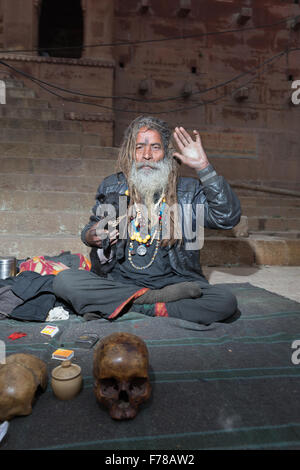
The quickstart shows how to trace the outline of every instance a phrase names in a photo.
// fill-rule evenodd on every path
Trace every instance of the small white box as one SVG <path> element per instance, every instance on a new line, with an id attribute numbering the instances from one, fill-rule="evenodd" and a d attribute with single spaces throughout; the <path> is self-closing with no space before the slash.
<path id="1" fill-rule="evenodd" d="M 43 334 L 52 337 L 59 331 L 59 328 L 56 326 L 48 325 L 41 330 L 41 334 Z"/>

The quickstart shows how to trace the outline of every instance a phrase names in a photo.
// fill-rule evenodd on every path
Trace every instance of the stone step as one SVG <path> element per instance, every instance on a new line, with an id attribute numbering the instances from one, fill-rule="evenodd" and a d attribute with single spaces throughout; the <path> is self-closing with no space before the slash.
<path id="1" fill-rule="evenodd" d="M 248 227 L 251 232 L 256 231 L 277 231 L 281 232 L 286 231 L 300 231 L 300 218 L 284 217 L 279 218 L 267 217 L 248 217 Z"/>
<path id="2" fill-rule="evenodd" d="M 81 158 L 81 146 L 78 144 L 71 145 L 73 144 L 46 143 L 42 144 L 27 142 L 1 142 L 0 147 L 0 152 L 2 157 L 25 157 L 62 158 Z"/>
<path id="3" fill-rule="evenodd" d="M 106 176 L 111 173 L 114 173 L 116 169 L 116 160 L 104 159 L 72 158 L 50 158 L 12 157 L 8 156 L 0 158 L 0 175 L 11 173 L 9 174 L 17 173 L 15 174 L 23 173 L 25 178 L 28 175 L 54 175 L 58 178 L 68 176 L 68 177 L 85 176 L 97 177 L 100 185 L 102 174 Z"/>
<path id="4" fill-rule="evenodd" d="M 91 210 L 95 202 L 95 194 L 84 193 L 84 197 L 70 197 L 76 193 L 60 193 L 56 194 L 48 192 L 46 193 L 39 193 L 32 192 L 25 195 L 24 199 L 21 199 L 21 194 L 18 194 L 16 198 L 6 199 L 0 208 L 0 218 L 2 226 L 2 233 L 15 227 L 15 223 L 10 224 L 8 211 L 12 212 L 14 217 L 21 218 L 25 216 L 29 213 L 34 217 L 39 218 L 43 227 L 41 225 L 41 233 L 48 233 L 48 219 L 55 220 L 51 229 L 55 233 L 59 233 L 60 221 L 60 214 L 58 214 L 56 223 L 57 206 L 61 210 L 68 211 L 68 218 L 73 216 L 74 227 L 78 227 L 76 221 L 78 218 L 81 222 L 83 216 L 86 220 L 86 224 L 91 212 Z M 209 230 L 205 229 L 205 238 L 212 237 L 238 237 L 235 230 Z M 73 226 L 69 226 L 68 233 L 74 234 Z M 298 238 L 296 235 L 292 236 L 288 232 L 288 238 Z M 49 202 L 47 205 L 47 198 L 50 194 L 55 197 L 49 197 Z M 60 205 L 54 206 L 57 201 Z M 248 233 L 242 236 L 249 236 Z M 42 216 L 38 213 L 42 211 Z M 30 226 L 26 231 L 30 231 Z"/>
<path id="5" fill-rule="evenodd" d="M 0 128 L 19 129 L 35 129 L 33 130 L 41 129 L 48 130 L 59 131 L 82 132 L 82 127 L 81 122 L 77 121 L 59 120 L 49 120 L 27 119 L 18 119 L 6 117 L 0 117 Z"/>
<path id="6" fill-rule="evenodd" d="M 51 191 L 23 190 L 17 189 L 13 191 L 5 189 L 1 191 L 1 200 L 0 211 L 38 211 L 42 210 L 46 212 L 56 211 L 57 209 L 71 212 L 84 211 L 88 214 L 94 204 L 97 185 L 99 180 L 97 180 L 93 190 L 91 187 L 89 192 L 68 191 Z M 249 232 L 253 233 L 256 232 L 267 234 L 274 234 L 277 236 L 286 236 L 290 238 L 298 238 L 298 233 L 300 233 L 300 219 L 276 219 L 269 218 L 264 219 L 256 218 L 249 218 L 242 216 L 239 224 L 231 230 L 219 230 L 205 229 L 205 237 L 221 236 L 226 237 L 247 237 Z M 90 166 L 90 172 L 92 176 L 94 174 L 93 170 L 94 166 Z"/>
<path id="7" fill-rule="evenodd" d="M 88 223 L 89 217 L 89 213 L 85 212 L 69 212 L 56 210 L 56 211 L 41 212 L 37 211 L 0 211 L 0 233 L 3 234 L 11 233 L 33 235 L 31 234 L 47 236 L 48 235 L 66 235 L 79 236 L 84 226 Z"/>
<path id="8" fill-rule="evenodd" d="M 250 232 L 251 237 L 252 236 L 268 236 L 273 238 L 286 239 L 300 239 L 300 230 L 292 230 L 288 231 L 260 231 L 254 232 L 256 231 Z"/>
<path id="9" fill-rule="evenodd" d="M 54 108 L 41 108 L 19 107 L 7 105 L 0 105 L 0 117 L 14 118 L 19 119 L 27 119 L 50 120 L 60 120 L 64 118 L 64 112 L 62 109 Z"/>
<path id="10" fill-rule="evenodd" d="M 6 104 L 0 106 L 11 106 L 15 107 L 26 108 L 49 109 L 49 102 L 45 100 L 34 98 L 22 98 L 10 97 L 6 97 Z"/>
<path id="11" fill-rule="evenodd" d="M 6 88 L 24 88 L 24 83 L 22 81 L 13 79 L 11 78 L 4 78 L 4 83 L 5 81 Z"/>
<path id="12" fill-rule="evenodd" d="M 95 200 L 93 193 L 85 193 L 83 197 L 75 193 L 64 193 L 44 192 L 46 193 L 16 191 L 16 196 L 7 199 L 2 202 L 0 209 L 0 233 L 21 233 L 28 234 L 33 233 L 41 235 L 48 235 L 62 234 L 77 235 L 88 221 Z M 300 235 L 299 231 L 282 232 L 278 231 L 254 232 L 250 232 L 250 236 L 246 229 L 246 223 L 242 221 L 238 226 L 231 230 L 204 230 L 205 240 L 212 239 L 236 238 L 263 237 L 267 236 L 275 238 L 298 239 Z"/>
<path id="13" fill-rule="evenodd" d="M 276 217 L 281 218 L 279 217 L 290 218 L 296 218 L 300 217 L 300 207 L 280 206 L 282 207 L 274 206 L 276 207 L 252 206 L 253 207 L 247 206 L 242 206 L 242 213 L 248 217 Z"/>
<path id="14" fill-rule="evenodd" d="M 38 144 L 42 146 L 49 143 L 54 144 L 71 144 L 101 146 L 101 138 L 99 135 L 80 132 L 73 132 L 52 130 L 36 129 L 37 130 L 29 129 L 13 129 L 5 128 L 0 130 L 0 151 L 2 155 L 2 142 L 4 145 L 10 142 L 14 143 L 18 142 L 22 145 L 26 143 Z"/>
<path id="15" fill-rule="evenodd" d="M 296 197 L 283 196 L 279 196 L 275 195 L 270 197 L 248 196 L 243 196 L 239 195 L 239 191 L 237 189 L 236 192 L 239 196 L 240 201 L 242 207 L 249 207 L 247 206 L 254 207 L 275 207 L 273 206 L 283 207 L 287 206 L 294 207 L 300 207 L 300 198 Z"/>
<path id="16" fill-rule="evenodd" d="M 204 246 L 200 254 L 201 263 L 206 266 L 231 265 L 263 265 L 286 266 L 300 266 L 300 239 L 291 239 L 277 238 L 269 236 L 258 235 L 250 235 L 249 238 L 209 238 L 205 240 Z"/>
<path id="17" fill-rule="evenodd" d="M 0 215 L 4 212 L 10 211 L 14 212 L 18 211 L 24 214 L 28 212 L 36 212 L 43 211 L 43 213 L 47 213 L 58 210 L 63 211 L 67 211 L 70 213 L 76 213 L 81 212 L 86 214 L 86 217 L 88 217 L 95 202 L 95 198 L 96 190 L 89 193 L 75 191 L 77 192 L 36 191 L 25 191 L 17 190 L 13 191 L 3 190 L 1 192 Z"/>
<path id="18" fill-rule="evenodd" d="M 58 255 L 63 251 L 71 251 L 71 253 L 81 253 L 86 256 L 88 256 L 90 249 L 82 243 L 78 236 L 71 237 L 63 236 L 60 237 L 56 236 L 50 236 L 44 237 L 33 235 L 17 235 L 13 234 L 1 235 L 0 233 L 0 256 L 14 256 L 18 259 L 24 259 L 29 257 L 46 255 L 53 256 Z"/>
<path id="19" fill-rule="evenodd" d="M 37 143 L 33 142 L 13 141 L 4 141 L 0 142 L 0 153 L 1 157 L 25 157 L 50 159 L 55 158 L 71 158 L 75 159 L 80 158 L 109 159 L 116 160 L 113 153 L 110 152 L 111 147 L 93 146 L 87 145 L 85 141 L 89 141 L 89 134 L 78 134 L 83 136 L 77 139 L 80 142 L 76 144 L 66 143 L 57 143 L 56 134 L 50 131 L 44 131 L 49 142 Z M 48 143 L 52 141 L 53 139 L 55 143 Z M 68 133 L 65 134 L 67 137 Z"/>
<path id="20" fill-rule="evenodd" d="M 35 98 L 37 97 L 35 91 L 31 89 L 23 87 L 7 86 L 7 83 L 6 86 L 6 98 Z"/>
<path id="21" fill-rule="evenodd" d="M 53 174 L 47 175 L 14 173 L 0 174 L 0 191 L 5 190 L 13 191 L 16 189 L 27 191 L 27 190 L 45 192 L 43 191 L 78 192 L 91 192 L 96 191 L 103 178 L 111 174 L 111 170 L 107 171 L 106 175 L 101 167 L 96 176 L 75 176 L 57 175 Z"/>
<path id="22" fill-rule="evenodd" d="M 206 240 L 200 254 L 200 259 L 203 266 L 255 265 L 300 266 L 300 240 L 294 240 L 274 239 L 270 237 L 253 236 L 248 239 L 228 238 L 210 238 Z M 60 254 L 63 251 L 70 251 L 73 253 L 81 253 L 88 256 L 90 249 L 83 244 L 78 236 L 68 236 L 64 235 L 58 236 L 44 236 L 21 234 L 17 235 L 12 233 L 10 234 L 0 234 L 0 256 L 14 256 L 18 259 L 23 259 L 29 257 L 46 255 L 53 256 Z"/>
<path id="23" fill-rule="evenodd" d="M 106 147 L 100 146 L 102 147 L 91 145 L 93 144 L 89 144 L 84 147 L 82 156 L 85 158 L 92 159 L 108 159 L 112 161 L 117 161 L 118 153 L 118 149 L 114 147 Z"/>
<path id="24" fill-rule="evenodd" d="M 241 219 L 239 223 L 234 227 L 232 229 L 226 230 L 218 229 L 220 230 L 213 229 L 209 229 L 205 228 L 204 230 L 204 234 L 205 238 L 212 237 L 233 237 L 235 238 L 240 237 L 244 238 L 249 236 L 248 219 L 246 216 L 241 216 Z"/>
<path id="25" fill-rule="evenodd" d="M 9 197 L 0 207 L 0 233 L 21 233 L 28 234 L 33 233 L 43 235 L 67 234 L 72 235 L 78 235 L 78 227 L 81 227 L 80 231 L 88 221 L 91 214 L 91 210 L 95 202 L 95 195 L 90 193 L 85 193 L 83 198 L 81 194 L 71 193 L 64 193 L 44 192 L 46 193 L 16 191 L 16 197 Z M 242 221 L 238 226 L 231 230 L 213 230 L 209 231 L 205 230 L 205 239 L 208 239 L 208 232 L 213 232 L 214 237 L 236 237 L 246 225 L 246 221 Z M 249 236 L 245 229 L 245 236 Z"/>
<path id="26" fill-rule="evenodd" d="M 46 122 L 48 126 L 48 130 L 78 132 L 83 132 L 82 125 L 80 121 L 62 120 L 48 120 L 50 121 L 46 121 Z M 23 122 L 25 121 L 24 119 Z"/>

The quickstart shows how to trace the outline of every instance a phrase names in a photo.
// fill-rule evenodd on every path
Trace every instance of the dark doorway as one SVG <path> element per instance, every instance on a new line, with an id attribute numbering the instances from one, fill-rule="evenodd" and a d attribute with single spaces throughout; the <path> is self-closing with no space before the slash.
<path id="1" fill-rule="evenodd" d="M 83 15 L 80 0 L 43 0 L 41 10 L 39 26 L 39 55 L 45 56 L 71 58 L 80 58 L 82 54 L 83 38 Z"/>

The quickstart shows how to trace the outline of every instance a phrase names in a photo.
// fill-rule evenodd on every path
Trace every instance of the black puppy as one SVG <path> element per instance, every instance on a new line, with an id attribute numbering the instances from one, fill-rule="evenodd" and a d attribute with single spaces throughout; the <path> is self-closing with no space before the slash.
<path id="1" fill-rule="evenodd" d="M 93 246 L 90 253 L 91 267 L 91 271 L 102 277 L 106 277 L 107 273 L 111 271 L 115 265 L 118 260 L 124 258 L 124 251 L 126 243 L 126 239 L 119 239 L 115 245 L 111 246 L 110 242 L 108 234 L 107 237 L 102 240 L 102 246 L 103 252 L 106 258 L 110 258 L 113 254 L 111 261 L 103 264 L 101 263 L 97 252 L 98 248 Z M 119 216 L 119 196 L 125 197 L 116 192 L 111 192 L 106 195 L 104 194 L 99 194 L 96 199 L 102 204 L 108 205 L 109 204 L 113 206 L 115 210 L 115 217 L 112 216 L 111 220 L 118 220 Z M 103 214 L 101 214 L 100 220 L 106 219 L 109 215 L 108 211 L 103 211 Z M 103 229 L 107 230 L 109 229 L 108 225 L 107 223 Z M 129 203 L 129 199 L 127 196 L 127 208 Z M 114 228 L 119 229 L 119 224 Z"/>

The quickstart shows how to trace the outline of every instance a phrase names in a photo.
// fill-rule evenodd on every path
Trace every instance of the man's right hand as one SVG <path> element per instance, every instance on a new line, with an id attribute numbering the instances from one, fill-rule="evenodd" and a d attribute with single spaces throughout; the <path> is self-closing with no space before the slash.
<path id="1" fill-rule="evenodd" d="M 119 234 L 119 233 L 117 229 L 110 230 L 112 231 L 102 229 L 101 231 L 97 228 L 99 223 L 97 223 L 91 227 L 86 233 L 86 234 L 85 238 L 87 243 L 91 246 L 96 246 L 94 247 L 102 248 L 102 240 L 106 237 L 104 236 L 108 236 L 110 241 L 110 244 L 113 245 L 117 242 Z M 103 236 L 100 235 L 103 234 Z"/>

